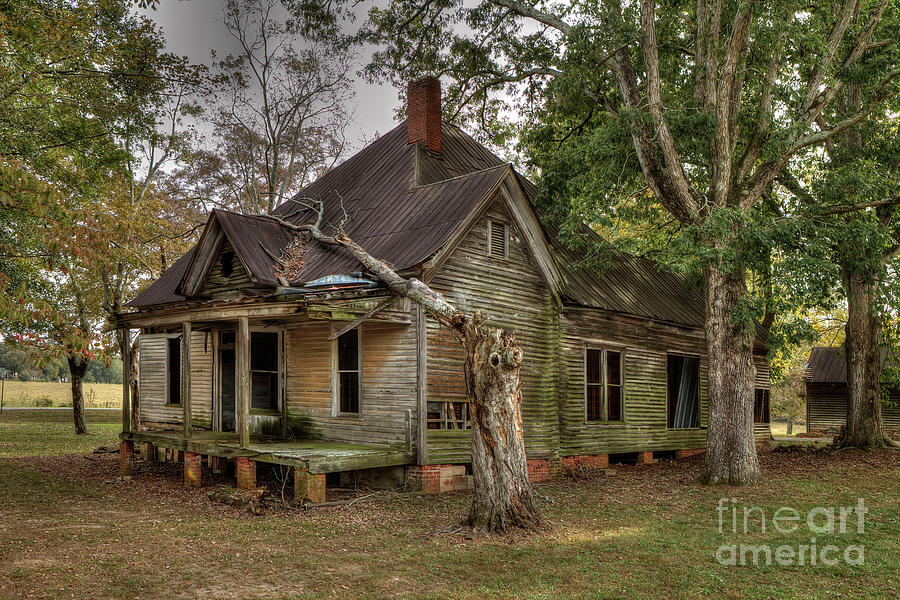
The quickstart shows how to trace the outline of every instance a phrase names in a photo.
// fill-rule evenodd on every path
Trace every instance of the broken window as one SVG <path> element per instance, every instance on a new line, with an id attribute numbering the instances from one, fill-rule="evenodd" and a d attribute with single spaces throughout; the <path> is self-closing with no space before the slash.
<path id="1" fill-rule="evenodd" d="M 586 410 L 586 417 L 588 421 L 622 421 L 624 398 L 623 356 L 620 351 L 593 349 L 588 348 L 585 356 Z"/>
<path id="2" fill-rule="evenodd" d="M 700 426 L 700 405 L 699 401 L 700 389 L 699 357 L 669 354 L 667 358 L 668 402 L 668 427 L 673 429 L 682 428 L 695 428 Z"/>
<path id="3" fill-rule="evenodd" d="M 508 258 L 508 245 L 509 233 L 507 224 L 491 220 L 488 220 L 488 255 L 500 258 Z"/>
<path id="4" fill-rule="evenodd" d="M 338 411 L 343 414 L 358 414 L 360 410 L 360 367 L 359 334 L 358 329 L 352 329 L 337 338 Z"/>
<path id="5" fill-rule="evenodd" d="M 754 423 L 770 423 L 770 392 L 766 389 L 757 388 L 755 391 L 754 414 Z"/>
<path id="6" fill-rule="evenodd" d="M 471 422 L 468 401 L 429 401 L 427 405 L 427 429 L 471 429 Z"/>
<path id="7" fill-rule="evenodd" d="M 234 261 L 235 255 L 233 251 L 227 251 L 222 253 L 220 257 L 222 273 L 223 277 L 228 278 L 233 274 L 234 268 Z"/>
<path id="8" fill-rule="evenodd" d="M 251 388 L 251 409 L 278 410 L 279 373 L 279 334 L 275 332 L 267 332 L 255 331 L 250 333 L 250 366 Z"/>
<path id="9" fill-rule="evenodd" d="M 182 374 L 181 351 L 181 336 L 176 337 L 169 337 L 167 340 L 167 369 L 168 373 L 167 382 L 167 404 L 181 405 L 181 384 Z"/>

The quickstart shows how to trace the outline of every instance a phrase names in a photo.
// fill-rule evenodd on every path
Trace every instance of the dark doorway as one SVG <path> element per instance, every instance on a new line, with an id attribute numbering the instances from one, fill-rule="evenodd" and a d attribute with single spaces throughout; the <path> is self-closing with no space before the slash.
<path id="1" fill-rule="evenodd" d="M 230 432 L 236 431 L 236 412 L 235 408 L 236 390 L 236 359 L 234 343 L 234 332 L 222 332 L 220 336 L 219 359 L 219 391 L 221 418 L 221 431 Z"/>

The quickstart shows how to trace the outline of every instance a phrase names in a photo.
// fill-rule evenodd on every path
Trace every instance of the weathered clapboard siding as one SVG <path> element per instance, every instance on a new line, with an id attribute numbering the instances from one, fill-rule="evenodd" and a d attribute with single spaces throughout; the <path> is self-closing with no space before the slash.
<path id="1" fill-rule="evenodd" d="M 529 457 L 555 456 L 558 444 L 556 390 L 558 378 L 557 359 L 557 313 L 553 298 L 503 201 L 497 198 L 428 283 L 464 312 L 480 310 L 490 324 L 514 331 L 525 354 L 521 371 L 524 431 Z M 428 402 L 465 400 L 465 392 L 463 371 L 464 353 L 451 333 L 440 328 L 436 321 L 429 318 L 427 338 L 427 378 Z M 447 431 L 428 429 L 428 463 L 469 461 L 470 431 Z M 508 258 L 488 256 L 488 220 L 508 224 Z"/>
<path id="2" fill-rule="evenodd" d="M 708 362 L 702 332 L 673 327 L 589 308 L 567 307 L 561 318 L 560 455 L 622 453 L 651 450 L 667 450 L 705 447 L 708 400 L 707 387 Z M 621 350 L 625 357 L 624 423 L 599 423 L 586 421 L 584 352 L 586 347 Z M 667 428 L 667 352 L 700 355 L 700 428 L 673 430 Z"/>
<path id="3" fill-rule="evenodd" d="M 166 406 L 167 392 L 167 334 L 143 334 L 138 338 L 139 348 L 140 413 L 142 421 L 161 423 L 182 423 L 182 406 Z"/>
<path id="4" fill-rule="evenodd" d="M 382 445 L 406 445 L 409 430 L 415 428 L 416 390 L 416 348 L 415 328 L 411 325 L 372 321 L 360 325 L 360 339 L 362 346 L 362 379 L 361 416 L 333 416 L 333 365 L 331 333 L 345 323 L 311 323 L 285 329 L 287 360 L 286 393 L 288 417 L 309 419 L 313 423 L 317 437 L 336 441 Z M 412 420 L 407 424 L 407 410 Z"/>
<path id="5" fill-rule="evenodd" d="M 191 331 L 191 420 L 192 428 L 212 429 L 213 391 L 213 336 L 211 332 Z"/>
<path id="6" fill-rule="evenodd" d="M 846 424 L 848 401 L 847 383 L 822 383 L 806 382 L 807 402 L 807 431 L 811 433 L 836 433 Z M 882 416 L 885 429 L 893 433 L 900 433 L 900 391 L 890 390 L 889 399 L 894 406 L 882 406 Z"/>
<path id="7" fill-rule="evenodd" d="M 764 355 L 754 355 L 754 364 L 756 368 L 756 373 L 755 388 L 770 390 L 770 367 L 768 362 Z M 764 442 L 769 441 L 772 437 L 770 423 L 754 423 L 754 433 L 755 439 L 759 442 Z"/>
<path id="8" fill-rule="evenodd" d="M 217 296 L 224 294 L 235 294 L 237 290 L 244 290 L 255 286 L 247 270 L 242 263 L 227 238 L 223 238 L 220 248 L 207 273 L 205 281 L 201 287 L 199 294 Z M 227 253 L 231 253 L 232 274 L 227 278 L 223 272 L 223 256 Z"/>

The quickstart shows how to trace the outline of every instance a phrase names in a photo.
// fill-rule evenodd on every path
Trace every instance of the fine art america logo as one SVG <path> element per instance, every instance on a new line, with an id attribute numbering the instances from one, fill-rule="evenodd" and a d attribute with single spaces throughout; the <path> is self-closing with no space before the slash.
<path id="1" fill-rule="evenodd" d="M 720 564 L 730 566 L 741 565 L 822 566 L 836 566 L 842 561 L 848 565 L 864 565 L 864 545 L 839 545 L 817 543 L 816 535 L 834 535 L 852 533 L 864 534 L 865 515 L 868 511 L 862 498 L 857 499 L 857 506 L 827 507 L 815 507 L 805 513 L 790 507 L 781 507 L 768 514 L 764 508 L 753 506 L 738 506 L 736 498 L 720 498 L 716 508 L 718 519 L 718 530 L 721 535 L 760 534 L 799 534 L 798 544 L 794 545 L 784 544 L 780 545 L 739 543 L 723 544 L 716 550 L 716 559 Z"/>

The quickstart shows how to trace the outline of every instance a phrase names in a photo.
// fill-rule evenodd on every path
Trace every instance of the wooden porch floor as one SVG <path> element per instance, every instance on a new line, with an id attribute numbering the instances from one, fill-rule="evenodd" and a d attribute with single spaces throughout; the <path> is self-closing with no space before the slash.
<path id="1" fill-rule="evenodd" d="M 141 443 L 150 443 L 156 446 L 205 455 L 248 458 L 257 461 L 307 468 L 312 473 L 328 473 L 402 465 L 415 463 L 413 453 L 406 449 L 396 449 L 314 440 L 286 440 L 282 438 L 259 436 L 252 436 L 247 447 L 241 448 L 236 434 L 227 432 L 193 431 L 190 439 L 184 439 L 181 432 L 138 431 L 119 434 L 121 439 Z"/>

